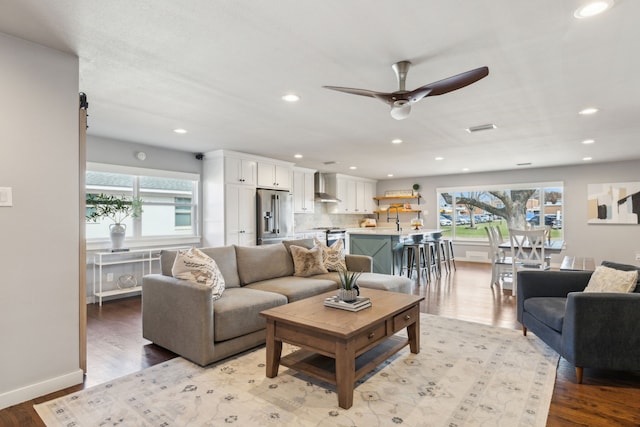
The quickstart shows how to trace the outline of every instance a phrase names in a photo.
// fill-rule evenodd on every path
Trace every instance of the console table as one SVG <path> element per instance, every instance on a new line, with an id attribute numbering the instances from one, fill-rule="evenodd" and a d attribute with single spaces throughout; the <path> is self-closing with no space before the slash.
<path id="1" fill-rule="evenodd" d="M 103 298 L 118 295 L 129 294 L 142 291 L 142 286 L 138 285 L 130 287 L 107 290 L 103 290 L 103 267 L 115 265 L 132 264 L 139 263 L 142 267 L 142 273 L 141 277 L 148 273 L 152 273 L 153 261 L 160 261 L 160 252 L 164 249 L 179 250 L 187 247 L 173 247 L 171 248 L 156 248 L 134 249 L 126 251 L 116 252 L 98 252 L 94 254 L 93 271 L 93 294 L 96 299 L 101 307 Z"/>

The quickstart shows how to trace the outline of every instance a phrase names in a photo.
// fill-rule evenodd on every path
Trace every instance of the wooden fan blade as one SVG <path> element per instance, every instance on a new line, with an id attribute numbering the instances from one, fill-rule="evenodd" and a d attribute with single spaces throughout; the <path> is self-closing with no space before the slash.
<path id="1" fill-rule="evenodd" d="M 407 95 L 412 102 L 416 102 L 423 98 L 423 97 L 441 95 L 456 90 L 460 89 L 473 83 L 485 77 L 489 74 L 489 70 L 486 66 L 472 70 L 425 85 L 410 92 Z"/>
<path id="2" fill-rule="evenodd" d="M 323 86 L 323 88 L 342 92 L 352 94 L 371 97 L 377 98 L 375 97 L 382 95 L 386 95 L 386 94 L 373 91 L 369 90 L 353 88 L 342 87 L 328 86 Z"/>

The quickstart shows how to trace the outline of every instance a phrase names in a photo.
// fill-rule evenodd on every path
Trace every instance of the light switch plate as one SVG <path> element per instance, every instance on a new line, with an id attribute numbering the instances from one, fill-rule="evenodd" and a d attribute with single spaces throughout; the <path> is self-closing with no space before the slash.
<path id="1" fill-rule="evenodd" d="M 11 207 L 12 205 L 12 188 L 10 187 L 0 187 L 0 207 Z"/>

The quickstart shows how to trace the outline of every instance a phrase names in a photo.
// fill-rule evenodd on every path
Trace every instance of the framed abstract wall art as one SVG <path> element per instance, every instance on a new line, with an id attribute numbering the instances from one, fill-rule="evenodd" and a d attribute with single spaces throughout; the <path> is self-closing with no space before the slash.
<path id="1" fill-rule="evenodd" d="M 618 183 L 588 184 L 587 192 L 588 196 L 588 224 L 640 224 L 640 182 L 632 182 L 630 183 Z"/>

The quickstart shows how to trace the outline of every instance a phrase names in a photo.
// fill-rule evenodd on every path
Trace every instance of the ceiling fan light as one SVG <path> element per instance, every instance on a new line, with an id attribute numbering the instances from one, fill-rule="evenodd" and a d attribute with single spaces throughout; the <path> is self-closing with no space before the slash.
<path id="1" fill-rule="evenodd" d="M 409 104 L 405 104 L 404 106 L 400 107 L 393 107 L 390 112 L 391 117 L 395 119 L 396 120 L 402 120 L 406 119 L 409 115 L 411 111 L 411 105 Z"/>

